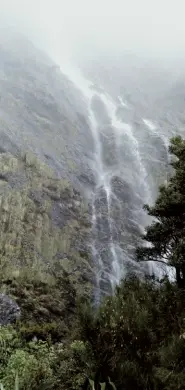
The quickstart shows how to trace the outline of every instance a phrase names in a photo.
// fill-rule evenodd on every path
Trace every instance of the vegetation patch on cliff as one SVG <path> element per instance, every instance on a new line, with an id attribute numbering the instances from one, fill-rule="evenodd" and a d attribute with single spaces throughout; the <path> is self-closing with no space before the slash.
<path id="1" fill-rule="evenodd" d="M 56 339 L 56 333 L 65 335 L 74 314 L 76 300 L 80 295 L 89 296 L 91 289 L 93 277 L 93 273 L 87 248 L 88 236 L 90 229 L 90 224 L 88 220 L 88 206 L 83 200 L 79 193 L 73 189 L 67 180 L 60 180 L 55 177 L 51 169 L 40 161 L 34 154 L 29 152 L 19 157 L 15 157 L 8 153 L 1 153 L 0 158 L 0 226 L 0 291 L 14 298 L 21 309 L 21 322 L 26 323 L 31 335 L 35 333 L 43 333 L 39 327 L 43 324 L 48 333 L 52 333 Z M 28 333 L 23 325 L 22 333 Z"/>

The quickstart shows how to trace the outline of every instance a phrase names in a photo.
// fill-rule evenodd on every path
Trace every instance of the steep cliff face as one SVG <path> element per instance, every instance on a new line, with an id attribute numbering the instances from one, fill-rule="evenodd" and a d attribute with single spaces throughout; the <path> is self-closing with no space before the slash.
<path id="1" fill-rule="evenodd" d="M 77 297 L 91 294 L 95 278 L 89 245 L 90 240 L 91 220 L 88 201 L 85 195 L 92 189 L 94 182 L 91 166 L 93 143 L 83 95 L 74 85 L 46 55 L 37 49 L 25 37 L 2 35 L 0 39 L 0 219 L 1 223 L 0 236 L 0 291 L 12 297 L 20 307 L 21 319 L 26 325 L 25 329 L 31 326 L 46 324 L 46 328 L 57 334 L 64 335 L 74 315 Z M 14 309 L 11 303 L 2 321 L 8 322 L 8 311 Z"/>
<path id="2" fill-rule="evenodd" d="M 0 44 L 0 144 L 1 148 L 13 152 L 29 149 L 35 153 L 51 167 L 52 167 L 59 177 L 67 177 L 71 179 L 74 185 L 84 189 L 85 182 L 91 177 L 89 162 L 93 146 L 91 134 L 87 121 L 86 110 L 86 106 L 83 100 L 83 96 L 67 78 L 62 74 L 57 66 L 44 54 L 38 50 L 28 41 L 22 37 L 13 37 L 6 38 L 1 37 Z"/>
<path id="3" fill-rule="evenodd" d="M 63 331 L 75 309 L 75 301 L 77 296 L 90 294 L 94 277 L 87 246 L 90 227 L 88 212 L 88 204 L 84 202 L 80 193 L 73 189 L 70 183 L 65 179 L 57 179 L 50 168 L 39 160 L 34 154 L 29 152 L 18 157 L 5 153 L 0 153 L 0 226 L 0 273 L 1 277 L 0 285 L 1 291 L 8 293 L 16 299 L 21 309 L 22 320 L 41 323 L 57 321 L 58 325 L 63 321 Z"/>

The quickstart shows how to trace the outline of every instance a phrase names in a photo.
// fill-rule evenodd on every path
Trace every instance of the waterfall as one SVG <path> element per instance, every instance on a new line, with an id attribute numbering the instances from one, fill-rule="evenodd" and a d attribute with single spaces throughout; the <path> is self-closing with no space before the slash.
<path id="1" fill-rule="evenodd" d="M 111 289 L 114 290 L 115 285 L 119 283 L 120 280 L 121 270 L 117 255 L 113 238 L 113 230 L 111 216 L 111 192 L 110 179 L 107 174 L 103 161 L 103 154 L 99 130 L 99 126 L 95 115 L 93 110 L 91 106 L 92 100 L 93 95 L 89 98 L 88 107 L 90 126 L 93 136 L 94 140 L 95 156 L 95 164 L 94 164 L 96 180 L 96 187 L 94 193 L 92 197 L 92 236 L 93 234 L 92 251 L 93 257 L 96 264 L 97 276 L 97 291 L 96 298 L 99 299 L 99 293 L 101 288 L 101 284 L 104 279 L 105 283 L 110 280 L 111 284 Z M 111 266 L 109 272 L 105 271 L 104 263 L 101 256 L 100 251 L 97 247 L 96 242 L 98 234 L 97 224 L 98 224 L 97 218 L 97 214 L 96 201 L 99 197 L 99 191 L 103 190 L 105 194 L 105 201 L 107 208 L 107 218 L 109 234 L 109 240 L 108 244 L 110 252 L 112 256 Z"/>
<path id="2" fill-rule="evenodd" d="M 140 242 L 140 236 L 150 219 L 143 210 L 143 203 L 152 203 L 154 199 L 153 193 L 156 189 L 155 178 L 146 157 L 152 158 L 152 152 L 155 156 L 155 146 L 150 152 L 150 138 L 156 131 L 156 126 L 150 121 L 142 118 L 137 129 L 132 123 L 124 122 L 124 114 L 128 107 L 124 98 L 118 95 L 116 100 L 104 91 L 100 84 L 97 89 L 90 80 L 85 79 L 79 70 L 74 68 L 68 62 L 60 68 L 82 93 L 86 104 L 88 120 L 95 145 L 89 145 L 93 150 L 93 158 L 92 167 L 96 183 L 91 195 L 92 209 L 92 235 L 91 243 L 92 255 L 96 269 L 97 291 L 95 299 L 99 300 L 101 294 L 111 293 L 125 273 L 133 269 L 142 272 L 142 266 L 134 261 L 135 246 Z M 161 145 L 161 151 L 157 154 L 160 164 L 166 163 L 166 155 L 163 160 L 164 149 Z M 121 118 L 118 114 L 118 108 L 123 110 Z M 161 136 L 156 134 L 162 144 L 164 140 Z"/>

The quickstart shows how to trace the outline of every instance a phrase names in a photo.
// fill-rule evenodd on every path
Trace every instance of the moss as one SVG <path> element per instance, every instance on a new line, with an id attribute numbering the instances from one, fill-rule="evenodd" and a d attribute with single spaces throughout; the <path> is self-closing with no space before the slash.
<path id="1" fill-rule="evenodd" d="M 50 281 L 45 282 L 40 280 L 27 281 L 25 275 L 23 279 L 20 277 L 14 280 L 3 280 L 3 286 L 6 287 L 6 291 L 13 297 L 14 297 L 21 308 L 21 323 L 26 327 L 30 326 L 33 328 L 39 326 L 41 328 L 46 324 L 55 323 L 55 335 L 58 334 L 58 338 L 66 336 L 67 330 L 75 314 L 75 306 L 76 294 L 73 287 L 67 279 L 66 274 L 64 279 L 55 277 Z M 65 291 L 63 290 L 65 286 Z M 32 331 L 28 331 L 28 333 Z"/>
<path id="2" fill-rule="evenodd" d="M 0 170 L 1 174 L 6 174 L 10 172 L 15 172 L 17 171 L 19 167 L 19 163 L 18 159 L 17 159 L 10 154 L 8 153 L 2 153 L 0 156 Z"/>
<path id="3" fill-rule="evenodd" d="M 64 324 L 61 324 L 61 326 L 56 322 L 50 322 L 42 324 L 28 323 L 21 323 L 17 324 L 17 327 L 22 339 L 23 338 L 27 341 L 31 340 L 35 337 L 39 339 L 40 340 L 47 341 L 52 340 L 53 343 L 60 341 L 63 337 L 64 333 L 66 333 L 67 329 L 66 329 Z"/>
<path id="4" fill-rule="evenodd" d="M 29 152 L 18 158 L 5 153 L 0 156 L 0 174 L 9 173 L 13 175 L 18 172 L 19 176 L 24 175 L 24 184 L 19 186 L 19 190 L 13 189 L 2 191 L 0 199 L 0 289 L 10 294 L 16 299 L 22 310 L 22 320 L 33 323 L 56 322 L 60 326 L 62 322 L 65 329 L 75 311 L 75 297 L 85 293 L 90 294 L 90 284 L 87 277 L 83 278 L 81 274 L 88 275 L 90 281 L 92 271 L 89 265 L 89 257 L 81 255 L 78 250 L 79 243 L 84 243 L 89 233 L 89 226 L 79 194 L 74 191 L 69 181 L 65 179 L 61 180 L 56 179 L 52 171 L 37 159 L 35 155 Z M 55 204 L 58 208 L 59 204 L 64 205 L 68 213 L 67 219 L 62 222 L 63 228 L 57 226 L 52 218 L 52 209 Z M 71 304 L 70 315 L 68 310 Z"/>

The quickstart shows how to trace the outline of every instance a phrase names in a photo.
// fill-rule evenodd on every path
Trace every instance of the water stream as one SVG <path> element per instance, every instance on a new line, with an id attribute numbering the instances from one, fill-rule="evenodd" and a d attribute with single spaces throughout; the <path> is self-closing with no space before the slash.
<path id="1" fill-rule="evenodd" d="M 96 183 L 91 195 L 92 209 L 92 235 L 91 246 L 93 259 L 96 267 L 97 290 L 96 299 L 98 300 L 101 294 L 107 294 L 112 290 L 126 272 L 135 269 L 142 273 L 142 266 L 137 264 L 134 259 L 134 252 L 140 236 L 149 220 L 142 207 L 144 203 L 150 203 L 154 200 L 153 191 L 155 185 L 155 173 L 152 174 L 150 165 L 146 159 L 148 154 L 149 158 L 154 158 L 156 152 L 155 148 L 150 153 L 150 141 L 157 131 L 156 126 L 152 121 L 141 118 L 141 122 L 138 128 L 134 128 L 133 123 L 124 123 L 124 111 L 121 120 L 118 114 L 118 106 L 124 110 L 128 109 L 124 97 L 118 96 L 116 101 L 99 86 L 98 90 L 90 81 L 85 79 L 79 70 L 74 68 L 67 62 L 65 67 L 63 61 L 62 70 L 82 93 L 86 104 L 88 121 L 93 136 L 94 144 L 89 146 L 93 152 L 92 168 Z M 160 152 L 157 152 L 157 161 L 163 164 L 161 156 L 164 152 L 163 144 Z M 157 134 L 162 145 L 164 139 Z"/>

